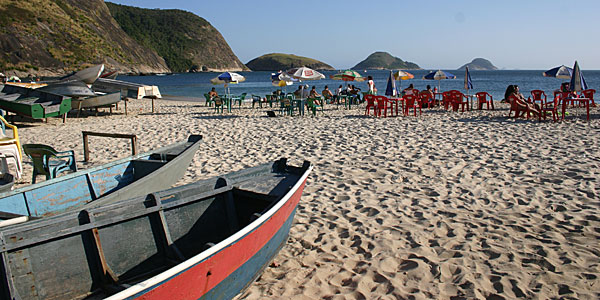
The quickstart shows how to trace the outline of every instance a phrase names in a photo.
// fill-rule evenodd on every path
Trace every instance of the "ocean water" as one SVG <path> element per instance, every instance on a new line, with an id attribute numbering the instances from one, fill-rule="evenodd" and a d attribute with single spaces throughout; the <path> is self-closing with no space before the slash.
<path id="1" fill-rule="evenodd" d="M 496 71 L 471 71 L 471 77 L 474 88 L 470 93 L 485 91 L 491 94 L 496 101 L 502 100 L 507 86 L 511 84 L 517 84 L 524 95 L 528 96 L 530 91 L 536 89 L 544 90 L 549 97 L 553 91 L 559 88 L 561 83 L 569 80 L 562 79 L 542 77 L 543 70 L 498 70 Z M 116 79 L 158 86 L 162 94 L 203 98 L 203 94 L 208 92 L 213 86 L 221 95 L 224 91 L 223 85 L 213 85 L 209 81 L 221 73 L 182 73 L 162 76 L 120 76 Z M 231 94 L 240 94 L 246 92 L 249 98 L 252 94 L 263 96 L 279 88 L 272 85 L 270 79 L 271 72 L 258 71 L 254 72 L 237 72 L 246 77 L 244 82 L 230 85 Z M 430 84 L 432 88 L 440 85 L 442 91 L 454 89 L 464 91 L 464 71 L 448 71 L 457 76 L 457 79 L 436 81 L 420 79 L 431 70 L 415 70 L 409 72 L 415 75 L 414 79 L 398 82 L 402 89 L 412 83 L 419 90 L 425 89 Z M 304 81 L 310 86 L 316 86 L 317 91 L 321 92 L 326 84 L 332 91 L 341 84 L 345 86 L 347 83 L 354 84 L 366 92 L 367 88 L 366 82 L 346 82 L 329 79 L 329 75 L 337 74 L 337 71 L 324 71 L 325 79 L 314 81 Z M 390 71 L 380 70 L 364 70 L 360 72 L 365 77 L 369 75 L 373 76 L 378 94 L 384 94 Z M 583 70 L 584 77 L 589 88 L 600 90 L 600 70 Z M 299 83 L 282 88 L 288 92 L 294 91 Z"/>

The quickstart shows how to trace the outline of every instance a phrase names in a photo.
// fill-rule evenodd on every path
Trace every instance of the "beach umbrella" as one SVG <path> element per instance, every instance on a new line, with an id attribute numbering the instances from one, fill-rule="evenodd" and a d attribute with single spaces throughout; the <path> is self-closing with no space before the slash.
<path id="1" fill-rule="evenodd" d="M 345 70 L 341 72 L 330 76 L 330 78 L 334 80 L 353 81 L 364 81 L 367 79 L 366 78 L 362 76 L 357 72 L 353 70 Z"/>
<path id="2" fill-rule="evenodd" d="M 393 73 L 394 72 L 390 71 L 390 75 L 388 79 L 387 84 L 385 95 L 388 96 L 393 96 L 391 97 L 397 96 L 397 93 L 396 86 L 394 78 Z"/>
<path id="3" fill-rule="evenodd" d="M 406 80 L 413 79 L 414 77 L 414 75 L 410 73 L 401 70 L 397 70 L 399 71 L 393 72 L 393 76 L 395 80 L 399 80 L 400 81 L 400 85 L 399 90 L 401 87 L 401 82 L 402 80 Z"/>
<path id="4" fill-rule="evenodd" d="M 216 85 L 217 84 L 224 84 L 224 86 L 226 94 L 228 94 L 228 84 L 231 83 L 237 83 L 245 81 L 245 77 L 237 73 L 231 72 L 225 72 L 210 80 L 212 81 L 211 82 L 211 83 Z"/>
<path id="5" fill-rule="evenodd" d="M 570 91 L 579 92 L 588 89 L 588 87 L 586 83 L 584 78 L 577 61 L 575 61 L 575 64 L 573 68 L 573 73 L 571 77 L 571 80 L 569 85 Z"/>
<path id="6" fill-rule="evenodd" d="M 553 77 L 563 79 L 571 79 L 571 74 L 572 76 L 573 69 L 570 68 L 564 65 L 561 65 L 561 66 L 553 68 L 549 70 L 542 73 L 544 77 Z"/>
<path id="7" fill-rule="evenodd" d="M 465 74 L 464 83 L 464 87 L 467 93 L 468 96 L 469 94 L 468 90 L 473 89 L 473 86 L 469 70 L 468 66 L 466 67 L 465 68 Z"/>
<path id="8" fill-rule="evenodd" d="M 319 80 L 325 78 L 325 76 L 319 72 L 307 67 L 302 66 L 304 67 L 294 68 L 290 69 L 285 72 L 288 75 L 292 78 L 302 81 L 305 80 Z M 302 92 L 301 95 L 303 95 L 304 84 L 301 88 Z"/>
<path id="9" fill-rule="evenodd" d="M 456 76 L 448 72 L 443 71 L 441 70 L 437 70 L 439 71 L 434 71 L 424 76 L 423 75 L 423 79 L 430 80 L 437 80 L 438 82 L 438 89 L 441 93 L 441 80 L 448 79 L 454 79 L 457 77 Z"/>

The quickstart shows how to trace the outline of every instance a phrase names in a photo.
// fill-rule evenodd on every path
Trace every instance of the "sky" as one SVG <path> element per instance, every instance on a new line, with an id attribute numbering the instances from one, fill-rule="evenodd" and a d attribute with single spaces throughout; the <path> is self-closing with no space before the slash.
<path id="1" fill-rule="evenodd" d="M 489 60 L 500 69 L 520 69 L 545 70 L 563 64 L 572 67 L 576 59 L 582 69 L 600 70 L 600 19 L 600 0 L 545 0 L 495 1 L 487 0 L 443 1 L 439 0 L 417 1 L 367 1 L 309 0 L 301 1 L 281 0 L 277 1 L 267 0 L 192 1 L 186 0 L 113 0 L 109 2 L 145 8 L 178 9 L 189 11 L 207 20 L 220 32 L 239 59 L 244 63 L 267 53 L 286 53 L 317 59 L 338 69 L 351 68 L 374 52 L 383 51 L 403 60 L 413 62 L 425 69 L 456 69 L 475 58 L 481 57 Z"/>

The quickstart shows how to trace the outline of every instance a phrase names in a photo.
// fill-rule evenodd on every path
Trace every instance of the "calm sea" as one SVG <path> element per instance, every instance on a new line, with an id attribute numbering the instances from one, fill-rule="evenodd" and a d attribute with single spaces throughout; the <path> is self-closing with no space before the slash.
<path id="1" fill-rule="evenodd" d="M 498 70 L 496 71 L 471 71 L 471 76 L 474 88 L 471 92 L 486 91 L 492 95 L 495 101 L 503 99 L 506 87 L 511 84 L 517 84 L 523 94 L 529 95 L 529 91 L 536 89 L 544 90 L 549 97 L 555 89 L 559 88 L 561 83 L 569 80 L 543 77 L 541 73 L 545 70 Z M 209 81 L 220 73 L 183 73 L 161 76 L 120 76 L 116 79 L 158 86 L 162 94 L 203 98 L 203 94 L 208 92 L 212 87 L 216 87 L 219 94 L 223 94 L 223 85 L 212 85 Z M 246 92 L 249 96 L 253 94 L 263 96 L 279 88 L 272 86 L 270 79 L 271 72 L 256 71 L 258 72 L 238 72 L 247 78 L 245 82 L 230 85 L 231 94 L 239 94 Z M 438 86 L 438 81 L 420 79 L 430 71 L 428 70 L 417 70 L 409 72 L 415 75 L 415 79 L 400 82 L 403 89 L 412 83 L 419 90 L 425 89 L 428 84 L 434 87 Z M 360 72 L 364 76 L 372 75 L 379 94 L 384 94 L 390 72 L 382 70 L 368 70 Z M 439 82 L 442 91 L 453 89 L 464 91 L 464 71 L 448 71 L 457 76 L 457 79 L 449 80 L 443 80 Z M 306 81 L 305 84 L 314 85 L 320 93 L 326 84 L 332 90 L 341 84 L 345 86 L 346 82 L 329 79 L 329 75 L 337 73 L 337 71 L 323 71 L 326 79 L 315 81 Z M 583 73 L 588 86 L 597 90 L 600 86 L 600 70 L 584 70 Z M 348 82 L 359 87 L 364 91 L 368 88 L 365 82 Z M 284 88 L 289 92 L 295 91 L 298 83 Z"/>

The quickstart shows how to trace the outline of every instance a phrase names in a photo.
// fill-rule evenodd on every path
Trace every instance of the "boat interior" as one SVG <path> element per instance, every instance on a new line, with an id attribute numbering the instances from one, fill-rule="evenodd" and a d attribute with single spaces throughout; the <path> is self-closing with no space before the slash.
<path id="1" fill-rule="evenodd" d="M 0 229 L 0 235 L 4 244 L 1 258 L 4 265 L 0 290 L 0 295 L 13 296 L 17 293 L 23 299 L 35 299 L 42 298 L 65 299 L 100 298 L 118 292 L 175 266 L 205 251 L 215 251 L 221 247 L 220 243 L 246 226 L 260 226 L 255 221 L 283 198 L 299 180 L 308 164 L 301 168 L 289 167 L 283 159 L 274 164 L 247 169 L 220 177 L 206 180 L 105 206 L 81 210 L 77 213 L 63 214 L 38 220 L 21 225 Z"/>

